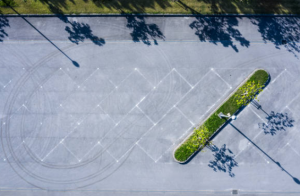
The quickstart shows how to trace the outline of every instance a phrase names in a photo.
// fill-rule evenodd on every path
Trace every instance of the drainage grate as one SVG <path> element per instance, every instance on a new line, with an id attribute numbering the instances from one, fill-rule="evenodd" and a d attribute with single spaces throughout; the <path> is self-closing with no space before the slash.
<path id="1" fill-rule="evenodd" d="M 238 190 L 232 190 L 232 194 L 238 194 Z"/>

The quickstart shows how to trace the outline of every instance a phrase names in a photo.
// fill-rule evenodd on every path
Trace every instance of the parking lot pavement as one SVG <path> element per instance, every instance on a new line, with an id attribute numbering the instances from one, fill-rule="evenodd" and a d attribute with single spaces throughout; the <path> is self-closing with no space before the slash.
<path id="1" fill-rule="evenodd" d="M 146 18 L 146 25 L 157 23 L 166 40 L 158 39 L 156 45 L 147 31 L 145 35 L 147 39 L 134 43 L 124 17 L 89 18 L 81 17 L 68 18 L 71 22 L 91 23 L 92 34 L 85 35 L 75 42 L 65 29 L 67 24 L 54 17 L 44 18 L 28 18 L 28 21 L 40 29 L 40 33 L 28 26 L 21 17 L 9 17 L 10 26 L 0 45 L 0 95 L 3 101 L 0 102 L 1 133 L 0 167 L 4 173 L 0 179 L 0 189 L 4 195 L 33 194 L 38 190 L 72 190 L 79 195 L 85 194 L 76 190 L 87 191 L 91 194 L 155 194 L 184 195 L 207 194 L 231 194 L 232 190 L 236 189 L 245 194 L 255 194 L 275 192 L 279 194 L 288 192 L 299 193 L 298 180 L 300 176 L 298 165 L 300 158 L 299 110 L 300 106 L 299 60 L 294 51 L 286 46 L 274 46 L 274 42 L 264 42 L 256 26 L 247 18 L 231 18 L 242 25 L 232 25 L 245 38 L 243 43 L 233 37 L 225 42 L 212 40 L 211 34 L 204 35 L 211 39 L 203 41 L 188 24 L 202 22 L 201 18 L 185 17 Z M 236 120 L 227 125 L 213 140 L 213 144 L 200 152 L 186 164 L 177 164 L 173 158 L 173 151 L 195 127 L 203 122 L 249 74 L 260 67 L 270 73 L 271 81 L 258 97 L 260 101 L 252 103 L 241 112 Z M 106 43 L 101 45 L 90 37 L 101 35 Z M 52 44 L 41 36 L 41 32 L 51 40 Z"/>

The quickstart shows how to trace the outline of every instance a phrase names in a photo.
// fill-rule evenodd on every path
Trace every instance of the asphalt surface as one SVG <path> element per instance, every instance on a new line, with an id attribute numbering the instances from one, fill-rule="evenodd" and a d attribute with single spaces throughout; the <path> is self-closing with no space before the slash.
<path id="1" fill-rule="evenodd" d="M 0 195 L 202 195 L 231 195 L 233 189 L 244 195 L 274 194 L 279 195 L 300 195 L 300 139 L 299 126 L 300 110 L 299 27 L 300 19 L 291 17 L 144 17 L 2 17 L 0 21 L 0 97 L 1 138 L 0 163 Z M 227 125 L 213 140 L 214 145 L 200 152 L 187 164 L 178 164 L 173 159 L 173 150 L 185 137 L 228 97 L 246 77 L 260 67 L 270 73 L 271 81 L 259 97 L 259 102 L 252 103 L 239 114 L 236 120 Z"/>

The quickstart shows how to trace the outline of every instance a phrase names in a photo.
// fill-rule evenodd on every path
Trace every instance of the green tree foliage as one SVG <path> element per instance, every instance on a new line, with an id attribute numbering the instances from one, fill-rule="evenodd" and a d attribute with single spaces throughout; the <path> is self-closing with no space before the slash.
<path id="1" fill-rule="evenodd" d="M 261 92 L 264 86 L 259 83 L 257 83 L 254 81 L 248 81 L 247 83 L 238 89 L 238 92 L 240 93 L 236 93 L 235 97 L 238 107 L 245 106 L 251 101 L 254 99 L 257 99 L 257 94 Z"/>
<path id="2" fill-rule="evenodd" d="M 8 6 L 17 6 L 16 2 L 13 0 L 1 0 L 3 1 L 0 0 L 0 6 L 5 6 L 3 7 Z"/>
<path id="3" fill-rule="evenodd" d="M 192 134 L 190 145 L 189 144 L 188 149 L 194 152 L 196 150 L 201 146 L 205 146 L 205 145 L 210 142 L 208 141 L 211 134 L 208 129 L 204 126 L 202 126 L 197 129 L 195 129 L 193 135 Z"/>

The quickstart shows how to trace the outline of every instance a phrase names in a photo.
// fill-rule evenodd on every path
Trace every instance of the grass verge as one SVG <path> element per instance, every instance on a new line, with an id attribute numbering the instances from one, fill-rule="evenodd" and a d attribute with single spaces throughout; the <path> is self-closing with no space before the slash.
<path id="1" fill-rule="evenodd" d="M 300 0 L 180 0 L 176 1 L 168 0 L 5 0 L 21 14 L 50 14 L 54 13 L 75 14 L 86 13 L 84 14 L 98 13 L 105 14 L 110 13 L 114 14 L 125 13 L 173 14 L 300 14 Z M 4 1 L 0 0 L 0 8 L 3 14 L 15 14 L 13 10 L 5 6 Z"/>
<path id="2" fill-rule="evenodd" d="M 237 92 L 233 93 L 211 116 L 199 127 L 203 126 L 206 127 L 209 131 L 210 138 L 226 121 L 226 119 L 220 119 L 217 115 L 221 112 L 225 114 L 229 113 L 231 114 L 235 114 L 240 108 L 237 104 L 235 97 L 236 94 L 241 94 L 240 89 L 243 85 L 244 85 L 249 81 L 255 81 L 255 83 L 265 84 L 268 80 L 269 76 L 267 72 L 263 70 L 256 70 L 252 75 L 240 88 L 235 91 Z M 196 146 L 191 148 L 191 144 L 193 135 L 193 133 L 188 139 L 177 148 L 174 154 L 175 159 L 180 162 L 184 162 L 188 160 L 196 151 L 200 150 L 200 146 Z"/>

